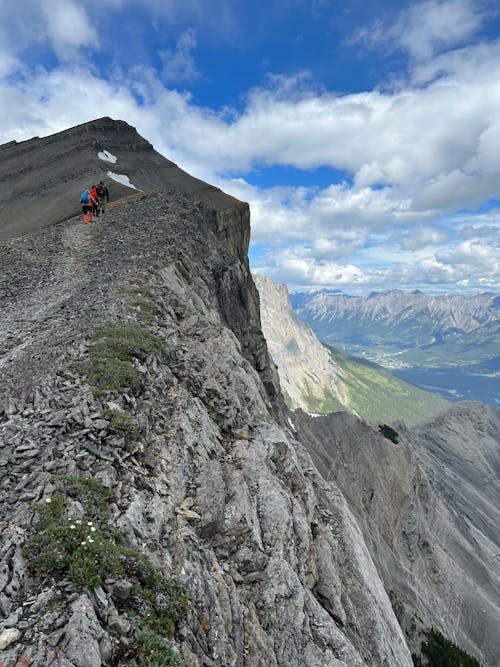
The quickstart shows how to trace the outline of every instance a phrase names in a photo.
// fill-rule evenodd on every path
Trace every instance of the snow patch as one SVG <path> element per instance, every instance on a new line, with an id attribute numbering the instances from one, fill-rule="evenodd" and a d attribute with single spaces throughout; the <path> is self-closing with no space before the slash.
<path id="1" fill-rule="evenodd" d="M 296 431 L 296 429 L 290 417 L 288 417 L 288 422 L 291 428 L 295 433 Z"/>
<path id="2" fill-rule="evenodd" d="M 109 152 L 107 150 L 103 150 L 103 151 L 98 152 L 98 156 L 101 160 L 109 162 L 113 164 L 117 162 L 117 157 L 113 155 Z"/>
<path id="3" fill-rule="evenodd" d="M 127 187 L 135 189 L 139 191 L 140 191 L 136 186 L 131 183 L 128 176 L 127 175 L 119 174 L 113 173 L 115 172 L 108 171 L 106 175 L 117 182 L 118 182 Z"/>

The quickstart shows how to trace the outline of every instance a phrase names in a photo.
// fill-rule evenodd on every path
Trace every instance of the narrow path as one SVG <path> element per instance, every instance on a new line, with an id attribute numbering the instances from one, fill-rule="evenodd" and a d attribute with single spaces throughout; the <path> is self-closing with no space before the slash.
<path id="1" fill-rule="evenodd" d="M 91 279 L 89 268 L 93 267 L 90 257 L 94 251 L 97 222 L 85 225 L 79 216 L 29 236 L 0 244 L 0 253 L 6 250 L 10 261 L 9 274 L 6 278 L 9 291 L 2 293 L 0 285 L 0 376 L 13 376 L 11 366 L 29 348 L 33 348 L 33 354 L 42 355 L 47 336 L 57 335 L 58 329 L 68 325 L 65 303 L 86 288 Z M 0 377 L 0 385 L 6 377 Z"/>

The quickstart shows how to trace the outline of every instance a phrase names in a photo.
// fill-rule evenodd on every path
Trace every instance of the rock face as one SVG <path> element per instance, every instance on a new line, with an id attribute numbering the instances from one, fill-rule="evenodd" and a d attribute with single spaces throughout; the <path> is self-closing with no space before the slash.
<path id="1" fill-rule="evenodd" d="M 440 397 L 400 380 L 384 369 L 323 345 L 306 323 L 299 320 L 291 307 L 286 286 L 272 283 L 268 278 L 256 274 L 254 278 L 260 294 L 262 327 L 272 357 L 278 368 L 281 386 L 288 406 L 292 409 L 300 408 L 312 414 L 322 414 L 347 410 L 370 421 L 384 421 L 403 420 L 409 425 L 424 421 L 448 407 L 449 403 Z"/>
<path id="2" fill-rule="evenodd" d="M 314 419 L 300 412 L 294 413 L 294 419 L 316 465 L 324 477 L 338 484 L 357 519 L 400 621 L 410 638 L 410 645 L 416 648 L 419 628 L 433 626 L 453 641 L 481 659 L 482 664 L 499 665 L 500 645 L 498 626 L 500 615 L 500 568 L 498 557 L 500 542 L 498 527 L 500 520 L 500 411 L 475 403 L 460 403 L 425 425 L 407 429 L 403 425 L 397 426 L 398 440 L 396 444 L 344 412 Z"/>
<path id="3" fill-rule="evenodd" d="M 166 189 L 119 202 L 94 224 L 84 226 L 79 216 L 0 243 L 0 507 L 2 535 L 0 550 L 0 662 L 6 667 L 19 665 L 91 667 L 145 664 L 137 652 L 139 625 L 148 620 L 148 604 L 167 605 L 171 591 L 159 587 L 158 571 L 186 593 L 185 613 L 170 624 L 154 626 L 168 640 L 186 667 L 412 667 L 411 655 L 394 610 L 404 623 L 412 611 L 412 598 L 401 595 L 410 546 L 404 532 L 416 536 L 409 509 L 402 524 L 397 509 L 414 495 L 412 481 L 438 465 L 452 472 L 445 460 L 450 454 L 440 439 L 431 451 L 439 462 L 410 453 L 405 444 L 393 459 L 402 469 L 377 469 L 377 511 L 371 518 L 367 451 L 388 443 L 353 416 L 334 452 L 331 431 L 318 435 L 313 426 L 334 423 L 304 419 L 299 431 L 288 418 L 260 326 L 258 295 L 250 275 L 246 253 L 249 234 L 248 206 L 217 193 L 214 200 Z M 97 586 L 74 583 L 95 567 L 93 558 L 63 576 L 60 525 L 55 523 L 56 550 L 36 568 L 29 567 L 33 553 L 22 549 L 35 537 L 51 549 L 47 525 L 39 521 L 43 508 L 57 507 L 57 488 L 62 483 L 95 483 L 112 492 L 107 507 L 113 528 L 126 541 L 120 554 L 128 567 L 146 567 L 133 553 L 148 556 L 156 569 L 148 599 L 140 598 L 131 576 L 108 573 Z M 451 482 L 433 504 L 420 494 L 426 517 L 454 511 L 456 501 L 468 512 L 481 491 L 469 465 L 460 501 L 449 498 Z M 349 471 L 333 476 L 352 432 L 366 434 L 366 452 L 360 449 L 352 474 L 359 470 L 359 495 L 346 488 Z M 452 524 L 450 528 L 448 561 L 436 561 L 434 600 L 459 603 L 462 587 L 438 567 L 454 567 Z M 95 493 L 67 498 L 63 514 L 53 514 L 69 534 L 86 513 L 84 502 L 95 502 Z M 461 619 L 456 639 L 495 666 L 491 651 Z M 96 148 L 93 133 L 79 127 L 81 153 L 95 148 L 111 151 L 113 129 Z M 494 544 L 489 503 L 498 505 L 494 481 L 480 514 Z M 481 551 L 476 561 L 480 605 L 487 597 Z M 385 537 L 407 550 L 403 565 L 394 568 L 394 581 L 387 575 L 398 554 Z M 469 596 L 462 597 L 462 617 L 480 614 Z M 426 566 L 425 546 L 410 542 L 416 560 Z M 382 513 L 385 488 L 394 489 L 390 514 Z M 443 417 L 442 437 L 450 438 L 457 426 Z M 106 367 L 105 382 L 117 384 L 100 386 L 94 373 Z M 129 332 L 108 348 L 111 332 Z M 492 445 L 483 467 L 496 465 Z M 433 434 L 423 429 L 414 436 L 425 442 Z M 476 429 L 487 417 L 478 406 Z M 487 614 L 499 607 L 491 593 Z M 131 345 L 134 353 L 126 363 L 122 356 Z M 162 643 L 172 665 L 180 663 Z M 101 564 L 115 557 L 110 548 Z M 450 636 L 453 628 L 435 623 Z M 491 564 L 491 586 L 498 564 Z M 406 589 L 413 592 L 413 570 Z M 416 611 L 424 608 L 414 593 Z M 199 192 L 213 192 L 202 183 Z"/>
<path id="4" fill-rule="evenodd" d="M 345 388 L 343 370 L 334 360 L 330 352 L 318 340 L 308 325 L 298 320 L 290 306 L 287 287 L 282 284 L 273 284 L 271 280 L 262 275 L 255 275 L 254 279 L 259 292 L 263 332 L 270 348 L 271 355 L 278 368 L 282 390 L 288 398 L 291 408 L 301 407 L 306 411 L 311 411 L 308 396 L 320 406 L 330 398 L 330 412 L 335 408 L 348 407 L 348 398 Z"/>
<path id="5" fill-rule="evenodd" d="M 411 665 L 410 655 L 386 593 L 353 516 L 337 488 L 323 480 L 291 430 L 284 427 L 278 388 L 259 327 L 258 302 L 241 246 L 228 241 L 228 228 L 214 223 L 215 213 L 194 205 L 182 195 L 173 193 L 166 197 L 158 194 L 119 204 L 96 223 L 84 227 L 79 217 L 0 245 L 1 263 L 10 269 L 1 276 L 1 397 L 0 441 L 3 532 L 0 597 L 5 629 L 16 628 L 22 635 L 1 654 L 4 665 L 15 665 L 18 658 L 43 667 L 58 657 L 66 666 L 115 665 L 133 640 L 133 622 L 119 613 L 128 589 L 107 580 L 103 588 L 83 591 L 67 580 L 60 583 L 30 573 L 21 547 L 37 529 L 33 503 L 50 498 L 57 475 L 93 477 L 114 490 L 113 519 L 130 545 L 150 555 L 165 574 L 184 583 L 192 606 L 172 640 L 186 665 L 312 665 Z M 96 329 L 106 321 L 140 325 L 162 342 L 162 354 L 150 354 L 136 364 L 142 386 L 135 392 L 93 393 L 78 363 L 88 360 L 89 343 Z M 137 439 L 112 428 L 106 411 L 110 406 L 127 412 L 140 427 Z"/>

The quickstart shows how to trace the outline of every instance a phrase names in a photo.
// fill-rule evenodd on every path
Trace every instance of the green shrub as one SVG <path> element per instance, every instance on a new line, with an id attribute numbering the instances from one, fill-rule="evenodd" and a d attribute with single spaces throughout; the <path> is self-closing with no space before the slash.
<path id="1" fill-rule="evenodd" d="M 140 662 L 134 661 L 129 667 L 183 667 L 183 662 L 180 657 L 169 644 L 151 629 L 146 626 L 140 629 L 136 635 L 136 640 L 140 648 Z"/>
<path id="2" fill-rule="evenodd" d="M 52 496 L 34 506 L 38 513 L 37 533 L 23 546 L 23 552 L 29 563 L 29 567 L 36 573 L 48 574 L 61 578 L 67 576 L 79 586 L 93 588 L 99 585 L 105 577 L 122 573 L 123 569 L 119 556 L 121 536 L 110 525 L 108 519 L 108 504 L 114 495 L 97 480 L 90 478 L 59 477 L 55 479 L 56 489 Z M 84 516 L 63 518 L 64 509 L 69 498 L 76 500 L 84 507 Z"/>
<path id="3" fill-rule="evenodd" d="M 182 660 L 164 638 L 173 636 L 176 625 L 185 618 L 190 602 L 182 585 L 165 577 L 152 563 L 147 556 L 125 545 L 124 536 L 110 523 L 109 503 L 115 500 L 113 492 L 105 488 L 97 479 L 80 477 L 58 477 L 53 480 L 55 487 L 53 495 L 35 506 L 38 516 L 35 535 L 26 542 L 23 548 L 23 554 L 31 571 L 36 575 L 50 575 L 59 580 L 68 578 L 80 587 L 94 588 L 102 584 L 104 579 L 121 575 L 133 583 L 131 598 L 120 605 L 130 604 L 133 609 L 140 609 L 140 616 L 137 621 L 136 645 L 130 647 L 128 667 L 182 667 Z M 69 498 L 82 504 L 84 514 L 79 517 L 64 517 Z"/>
<path id="4" fill-rule="evenodd" d="M 311 529 L 311 533 L 314 541 L 318 536 L 319 534 L 319 527 L 317 523 L 313 522 L 312 521 L 310 525 Z"/>
<path id="5" fill-rule="evenodd" d="M 136 312 L 139 319 L 146 323 L 149 323 L 153 321 L 155 317 L 159 315 L 161 311 L 154 303 L 145 299 L 136 299 L 128 302 L 128 308 Z"/>
<path id="6" fill-rule="evenodd" d="M 37 573 L 49 574 L 60 578 L 67 576 L 79 586 L 93 588 L 100 585 L 105 577 L 123 573 L 123 568 L 119 559 L 119 548 L 115 545 L 109 532 L 104 528 L 90 519 L 89 514 L 76 518 L 48 517 L 43 506 L 37 506 L 40 518 L 37 528 L 37 534 L 24 545 L 24 555 L 28 559 L 30 569 Z M 60 504 L 63 497 L 57 492 L 45 502 Z"/>
<path id="7" fill-rule="evenodd" d="M 392 441 L 393 443 L 398 444 L 399 440 L 399 434 L 393 428 L 386 424 L 383 424 L 378 427 L 383 436 L 388 439 Z"/>
<path id="8" fill-rule="evenodd" d="M 153 296 L 150 290 L 146 288 L 135 285 L 131 285 L 124 287 L 120 288 L 117 292 L 119 296 L 137 296 L 135 295 L 146 297 L 151 297 Z"/>
<path id="9" fill-rule="evenodd" d="M 137 439 L 141 433 L 137 423 L 129 413 L 123 410 L 113 409 L 105 410 L 105 416 L 110 419 L 111 427 L 115 430 L 124 432 L 130 435 L 133 439 Z"/>
<path id="10" fill-rule="evenodd" d="M 96 332 L 89 350 L 89 360 L 81 363 L 80 369 L 87 377 L 90 383 L 100 390 L 114 390 L 122 392 L 127 389 L 137 391 L 140 387 L 140 377 L 132 362 L 134 358 L 144 360 L 149 353 L 161 353 L 162 347 L 160 341 L 146 330 L 136 325 L 128 324 L 108 324 L 99 328 Z"/>

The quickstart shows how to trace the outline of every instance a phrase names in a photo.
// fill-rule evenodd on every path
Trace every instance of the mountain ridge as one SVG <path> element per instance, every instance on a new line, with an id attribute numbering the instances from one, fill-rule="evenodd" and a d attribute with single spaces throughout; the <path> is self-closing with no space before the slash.
<path id="1" fill-rule="evenodd" d="M 80 192 L 101 179 L 108 185 L 113 200 L 132 194 L 138 190 L 166 192 L 173 189 L 194 200 L 199 200 L 217 212 L 238 205 L 238 200 L 180 169 L 177 165 L 155 151 L 151 143 L 124 121 L 116 121 L 108 117 L 103 117 L 43 138 L 36 137 L 20 143 L 12 142 L 0 146 L 0 201 L 9 211 L 9 217 L 4 216 L 0 222 L 0 239 L 12 238 L 65 220 L 77 214 L 80 208 Z M 136 189 L 129 187 L 109 176 L 107 172 L 127 176 Z M 114 162 L 98 157 L 105 151 L 113 156 Z"/>
<path id="2" fill-rule="evenodd" d="M 4 285 L 13 289 L 8 303 L 2 298 L 3 346 L 2 404 L 0 431 L 3 457 L 1 511 L 8 527 L 1 558 L 3 588 L 0 603 L 8 628 L 18 631 L 17 640 L 1 655 L 8 665 L 20 656 L 41 666 L 53 661 L 53 641 L 69 665 L 92 667 L 119 664 L 117 657 L 125 651 L 130 660 L 141 653 L 133 634 L 146 617 L 133 613 L 136 597 L 118 598 L 111 578 L 94 590 L 81 590 L 65 578 L 56 590 L 56 581 L 31 574 L 21 548 L 38 531 L 32 504 L 55 496 L 58 476 L 99 479 L 117 495 L 111 509 L 114 523 L 132 548 L 146 553 L 189 592 L 192 607 L 173 640 L 186 665 L 317 665 L 323 662 L 361 667 L 372 660 L 411 667 L 410 653 L 352 515 L 339 494 L 315 474 L 306 478 L 304 469 L 313 469 L 306 451 L 280 423 L 279 387 L 272 391 L 275 379 L 257 317 L 250 273 L 224 234 L 208 227 L 212 216 L 176 192 L 168 196 L 150 195 L 117 205 L 100 222 L 84 227 L 79 218 L 0 244 L 3 254 L 17 251 L 32 279 L 29 285 L 5 276 Z M 153 335 L 161 347 L 132 360 L 140 382 L 135 390 L 98 389 L 86 374 L 95 347 L 104 344 L 103 324 L 110 328 L 141 327 L 143 340 Z M 39 281 L 39 264 L 31 265 L 34 246 L 41 264 L 46 253 L 69 258 L 68 267 Z M 139 437 L 112 425 L 110 410 L 136 427 Z M 85 517 L 78 502 L 68 499 L 68 516 Z M 323 536 L 316 544 L 311 528 L 313 522 Z M 373 628 L 369 636 L 364 636 L 362 617 Z M 343 601 L 335 593 L 342 572 Z M 15 302 L 17 310 L 10 319 L 3 318 Z M 55 637 L 49 632 L 55 622 L 59 629 Z M 313 591 L 320 578 L 322 595 Z M 44 609 L 43 599 L 51 599 L 50 609 Z M 123 585 L 133 583 L 129 572 Z M 340 627 L 330 614 L 346 623 Z"/>
<path id="3" fill-rule="evenodd" d="M 407 429 L 403 424 L 395 425 L 398 435 L 397 445 L 381 435 L 374 437 L 367 426 L 361 427 L 349 413 L 337 413 L 312 419 L 300 411 L 294 412 L 293 421 L 308 439 L 311 456 L 323 477 L 336 480 L 358 521 L 374 556 L 377 568 L 391 597 L 398 619 L 406 631 L 410 646 L 416 649 L 421 621 L 439 628 L 450 627 L 449 637 L 475 655 L 479 655 L 478 644 L 485 646 L 481 659 L 486 664 L 498 664 L 499 642 L 496 629 L 500 611 L 500 573 L 495 563 L 499 537 L 495 528 L 500 518 L 498 507 L 500 458 L 499 435 L 500 411 L 475 402 L 457 403 L 427 423 Z M 465 614 L 462 609 L 463 599 L 475 600 Z"/>
<path id="4" fill-rule="evenodd" d="M 491 667 L 497 662 L 489 632 L 498 617 L 496 598 L 484 588 L 482 564 L 498 577 L 498 562 L 486 563 L 483 545 L 496 539 L 488 506 L 498 506 L 496 484 L 490 484 L 475 533 L 454 520 L 453 478 L 466 468 L 468 477 L 459 487 L 467 505 L 484 495 L 482 485 L 463 461 L 488 422 L 495 444 L 488 462 L 496 470 L 498 412 L 477 406 L 462 450 L 429 462 L 429 483 L 419 485 L 423 470 L 401 426 L 401 448 L 350 414 L 314 419 L 287 413 L 261 328 L 258 294 L 250 273 L 247 254 L 250 229 L 249 207 L 217 192 L 215 205 L 163 183 L 160 193 L 140 193 L 117 202 L 97 222 L 84 226 L 79 215 L 0 242 L 0 409 L 0 515 L 3 539 L 0 548 L 0 659 L 6 666 L 29 663 L 48 667 L 56 660 L 67 667 L 141 667 L 152 659 L 181 662 L 187 667 L 394 667 L 412 667 L 409 645 L 418 652 L 418 645 L 403 634 L 420 609 L 424 629 L 435 618 L 421 602 L 427 586 L 439 610 L 451 599 L 450 613 L 435 620 L 436 627 Z M 412 526 L 428 526 L 427 517 L 441 517 L 438 538 L 445 537 L 451 565 L 430 557 Z M 475 544 L 481 545 L 462 588 L 455 574 L 460 563 L 454 544 Z M 446 453 L 461 435 L 454 414 L 443 415 L 438 443 Z M 426 586 L 419 588 L 404 576 L 410 550 L 424 569 Z M 482 613 L 470 591 L 476 585 L 487 598 L 482 636 L 465 621 Z M 78 185 L 88 177 L 86 160 L 77 167 L 69 150 L 64 170 Z M 82 153 L 95 156 L 95 133 L 76 129 L 74 138 Z M 454 604 L 464 611 L 457 629 L 449 624 Z M 386 577 L 397 554 L 405 555 L 391 580 Z M 433 421 L 420 436 L 423 449 L 435 430 Z M 128 141 L 122 153 L 113 153 L 126 165 Z M 446 474 L 448 483 L 442 489 L 436 482 Z M 102 147 L 111 149 L 112 132 Z"/>

